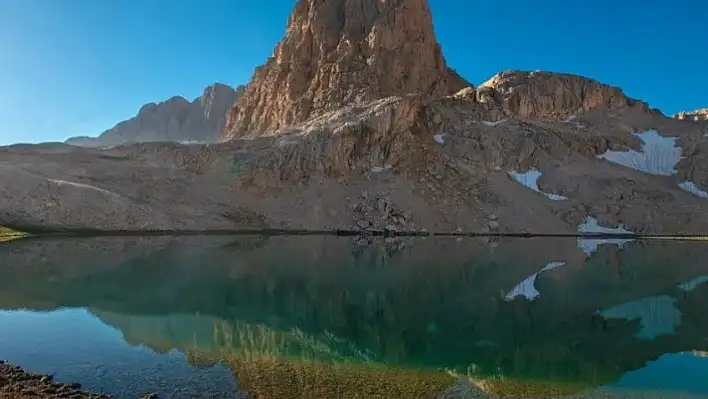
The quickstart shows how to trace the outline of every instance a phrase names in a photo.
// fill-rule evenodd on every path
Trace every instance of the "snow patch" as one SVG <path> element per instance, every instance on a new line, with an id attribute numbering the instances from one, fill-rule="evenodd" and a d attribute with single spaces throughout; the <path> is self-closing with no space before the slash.
<path id="1" fill-rule="evenodd" d="M 635 334 L 635 338 L 651 340 L 661 335 L 673 334 L 676 327 L 680 324 L 681 318 L 681 313 L 675 306 L 676 299 L 665 295 L 662 296 L 650 297 L 626 303 L 602 310 L 598 312 L 603 318 L 610 319 L 625 319 L 629 320 L 640 319 L 640 331 Z"/>
<path id="2" fill-rule="evenodd" d="M 445 138 L 446 134 L 437 134 L 434 136 L 434 140 L 439 144 L 444 144 L 444 136 Z"/>
<path id="3" fill-rule="evenodd" d="M 597 157 L 644 173 L 656 175 L 670 176 L 676 173 L 676 166 L 681 159 L 682 148 L 676 146 L 676 137 L 661 137 L 656 130 L 649 130 L 642 133 L 634 134 L 642 143 L 640 152 L 632 150 L 624 151 L 615 151 L 609 150 Z"/>
<path id="4" fill-rule="evenodd" d="M 482 123 L 488 126 L 493 127 L 498 125 L 507 121 L 509 119 L 501 119 L 503 120 L 495 121 L 482 121 Z"/>
<path id="5" fill-rule="evenodd" d="M 377 165 L 372 167 L 371 172 L 374 173 L 378 173 L 386 171 L 391 169 L 393 167 L 390 165 L 387 164 L 383 165 Z"/>
<path id="6" fill-rule="evenodd" d="M 685 182 L 678 184 L 679 187 L 685 191 L 686 191 L 692 194 L 697 197 L 704 199 L 708 199 L 708 192 L 699 189 L 695 183 L 689 181 L 685 181 Z"/>
<path id="7" fill-rule="evenodd" d="M 535 169 L 531 169 L 524 173 L 520 173 L 513 171 L 508 174 L 513 178 L 519 183 L 528 188 L 536 192 L 540 193 L 544 195 L 550 199 L 556 201 L 567 200 L 568 198 L 560 195 L 554 194 L 546 193 L 540 190 L 537 184 L 537 182 L 542 173 Z"/>
<path id="8" fill-rule="evenodd" d="M 703 275 L 705 276 L 700 276 L 694 279 L 687 282 L 683 283 L 678 286 L 682 291 L 688 292 L 692 291 L 700 285 L 705 284 L 703 283 L 708 283 L 708 275 Z"/>
<path id="9" fill-rule="evenodd" d="M 568 123 L 569 123 L 575 120 L 578 117 L 575 115 L 571 115 L 564 119 L 563 122 Z"/>
<path id="10" fill-rule="evenodd" d="M 505 296 L 505 300 L 510 301 L 517 297 L 522 296 L 531 301 L 535 300 L 540 294 L 535 287 L 535 282 L 538 275 L 544 272 L 560 267 L 565 266 L 566 262 L 551 262 L 538 272 L 528 277 L 516 286 Z"/>
<path id="11" fill-rule="evenodd" d="M 120 198 L 120 195 L 102 188 L 85 184 L 68 181 L 56 179 L 46 179 L 60 187 L 63 186 L 70 186 L 75 188 L 98 192 L 99 193 L 116 198 Z"/>
<path id="12" fill-rule="evenodd" d="M 590 238 L 582 237 L 578 239 L 578 247 L 582 249 L 587 256 L 591 256 L 597 250 L 600 245 L 607 244 L 617 245 L 621 250 L 625 244 L 634 241 L 634 239 L 620 238 Z M 624 229 L 622 223 L 616 228 L 608 228 L 600 226 L 596 218 L 587 216 L 584 220 L 578 227 L 578 232 L 586 234 L 635 234 L 628 230 Z"/>

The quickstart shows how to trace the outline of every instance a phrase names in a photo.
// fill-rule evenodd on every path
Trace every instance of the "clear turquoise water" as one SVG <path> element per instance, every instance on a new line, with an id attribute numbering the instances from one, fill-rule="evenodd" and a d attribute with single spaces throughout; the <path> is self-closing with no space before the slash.
<path id="1" fill-rule="evenodd" d="M 36 372 L 54 373 L 57 380 L 81 383 L 90 391 L 131 398 L 154 391 L 168 397 L 228 397 L 263 394 L 261 385 L 237 378 L 248 371 L 249 362 L 235 364 L 231 359 L 270 357 L 286 362 L 367 365 L 394 370 L 422 370 L 431 373 L 465 375 L 473 381 L 509 381 L 509 387 L 542 385 L 563 388 L 565 393 L 644 397 L 708 397 L 708 358 L 699 355 L 708 349 L 708 245 L 693 242 L 629 242 L 621 248 L 604 243 L 588 256 L 586 243 L 563 239 L 522 239 L 498 241 L 446 238 L 361 240 L 330 237 L 253 237 L 152 237 L 28 240 L 0 246 L 0 358 Z"/>

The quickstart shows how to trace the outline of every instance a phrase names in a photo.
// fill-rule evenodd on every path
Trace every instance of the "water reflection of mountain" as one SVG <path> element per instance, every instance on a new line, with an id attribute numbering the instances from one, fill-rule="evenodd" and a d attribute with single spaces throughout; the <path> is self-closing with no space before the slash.
<path id="1" fill-rule="evenodd" d="M 243 237 L 238 239 L 216 238 L 107 238 L 66 241 L 30 241 L 0 249 L 0 307 L 46 308 L 62 306 L 87 306 L 106 322 L 123 331 L 127 341 L 161 350 L 180 348 L 196 362 L 239 359 L 238 378 L 246 380 L 244 358 L 253 366 L 256 359 L 288 359 L 289 364 L 336 364 L 359 370 L 386 365 L 386 370 L 429 370 L 430 390 L 450 381 L 445 375 L 433 372 L 444 368 L 473 374 L 476 380 L 536 381 L 559 388 L 559 393 L 599 386 L 613 381 L 665 353 L 708 349 L 706 314 L 708 287 L 705 283 L 687 291 L 678 286 L 708 274 L 707 248 L 697 243 L 653 241 L 630 244 L 626 249 L 604 248 L 587 260 L 573 240 L 510 240 L 491 246 L 481 240 L 464 239 L 391 240 L 361 246 L 348 239 L 328 237 Z M 534 285 L 541 295 L 533 302 L 520 298 L 509 301 L 504 296 L 516 285 L 551 262 L 566 262 L 565 266 L 539 274 Z M 647 323 L 660 333 L 642 335 Z"/>

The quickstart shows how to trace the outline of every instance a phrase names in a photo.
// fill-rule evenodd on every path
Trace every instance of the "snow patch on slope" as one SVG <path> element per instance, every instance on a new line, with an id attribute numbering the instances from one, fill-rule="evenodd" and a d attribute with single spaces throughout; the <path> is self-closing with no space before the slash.
<path id="1" fill-rule="evenodd" d="M 575 115 L 570 115 L 564 119 L 563 122 L 568 123 L 572 122 L 578 117 Z"/>
<path id="2" fill-rule="evenodd" d="M 488 126 L 493 127 L 498 125 L 507 121 L 509 119 L 501 119 L 503 120 L 495 121 L 482 121 L 482 123 Z"/>
<path id="3" fill-rule="evenodd" d="M 697 197 L 704 199 L 708 199 L 708 192 L 699 189 L 695 183 L 689 181 L 685 181 L 685 182 L 678 184 L 679 187 L 685 191 L 686 191 L 692 194 Z"/>
<path id="4" fill-rule="evenodd" d="M 519 173 L 515 171 L 509 172 L 509 175 L 513 178 L 519 183 L 528 188 L 536 192 L 540 193 L 544 195 L 550 199 L 556 201 L 567 200 L 568 198 L 560 195 L 554 194 L 546 193 L 540 190 L 537 184 L 537 182 L 542 173 L 535 169 L 531 169 L 524 173 Z"/>
<path id="5" fill-rule="evenodd" d="M 435 135 L 434 136 L 434 140 L 439 144 L 444 144 L 444 140 L 445 134 L 437 134 Z"/>
<path id="6" fill-rule="evenodd" d="M 656 175 L 670 176 L 676 173 L 676 166 L 681 159 L 682 148 L 676 145 L 676 137 L 661 137 L 656 130 L 649 130 L 642 133 L 634 134 L 642 143 L 640 152 L 632 150 L 624 151 L 615 151 L 609 150 L 597 157 L 644 173 Z"/>
<path id="7" fill-rule="evenodd" d="M 635 336 L 640 339 L 644 339 L 651 340 L 661 335 L 673 334 L 676 327 L 680 324 L 681 318 L 681 313 L 675 306 L 676 299 L 665 295 L 661 296 L 650 297 L 622 304 L 606 309 L 600 310 L 599 313 L 603 318 L 610 319 L 625 319 L 629 320 L 640 319 L 640 329 Z"/>
<path id="8" fill-rule="evenodd" d="M 385 164 L 383 165 L 377 165 L 372 167 L 371 172 L 374 173 L 378 173 L 386 171 L 391 169 L 392 167 L 391 165 Z"/>
<path id="9" fill-rule="evenodd" d="M 635 240 L 633 239 L 621 238 L 590 238 L 582 237 L 578 239 L 578 247 L 582 249 L 587 256 L 591 256 L 597 250 L 600 245 L 607 244 L 617 245 L 621 250 L 627 242 L 628 243 Z M 608 228 L 600 226 L 596 218 L 587 216 L 584 220 L 578 227 L 578 232 L 585 234 L 635 234 L 628 230 L 624 229 L 622 223 L 616 228 Z"/>
<path id="10" fill-rule="evenodd" d="M 565 266 L 566 262 L 551 262 L 538 272 L 528 277 L 516 286 L 505 296 L 505 300 L 510 301 L 517 297 L 522 296 L 531 301 L 535 300 L 540 294 L 535 287 L 535 282 L 538 275 L 544 272 L 560 267 Z"/>

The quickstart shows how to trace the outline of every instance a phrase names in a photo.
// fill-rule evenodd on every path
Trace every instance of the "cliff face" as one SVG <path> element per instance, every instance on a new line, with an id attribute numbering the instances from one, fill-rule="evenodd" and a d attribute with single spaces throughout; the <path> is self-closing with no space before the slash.
<path id="1" fill-rule="evenodd" d="M 683 111 L 678 113 L 673 116 L 676 119 L 682 120 L 701 121 L 708 121 L 708 107 L 703 109 L 699 109 L 694 111 Z"/>
<path id="2" fill-rule="evenodd" d="M 606 85 L 585 77 L 569 74 L 563 74 L 540 71 L 505 71 L 497 74 L 478 87 L 477 97 L 482 103 L 487 96 L 492 102 L 498 103 L 508 116 L 523 118 L 531 118 L 540 119 L 575 114 L 597 108 L 617 110 L 629 108 L 636 108 L 643 111 L 649 111 L 646 103 L 627 97 L 620 88 Z"/>
<path id="3" fill-rule="evenodd" d="M 229 140 L 246 135 L 260 135 L 305 121 L 324 112 L 340 108 L 349 104 L 369 101 L 397 95 L 417 94 L 433 98 L 453 93 L 467 85 L 455 72 L 448 68 L 434 34 L 431 14 L 426 0 L 299 0 L 290 17 L 286 34 L 266 64 L 258 67 L 244 94 L 230 111 L 222 139 Z"/>
<path id="4" fill-rule="evenodd" d="M 224 84 L 213 84 L 205 89 L 202 95 L 191 102 L 181 97 L 174 97 L 162 103 L 150 103 L 143 106 L 135 117 L 119 123 L 111 129 L 104 132 L 97 137 L 75 137 L 67 140 L 67 144 L 88 147 L 101 147 L 129 143 L 162 141 L 191 142 L 216 142 L 224 126 L 226 112 L 233 104 L 243 91 L 243 87 L 239 87 L 235 90 Z"/>
<path id="5" fill-rule="evenodd" d="M 528 233 L 577 233 L 591 220 L 606 229 L 620 225 L 635 233 L 679 234 L 708 232 L 708 209 L 708 150 L 704 123 L 689 123 L 666 117 L 616 88 L 582 76 L 545 72 L 505 71 L 475 89 L 447 67 L 435 39 L 429 7 L 426 0 L 299 0 L 292 14 L 285 37 L 267 63 L 256 71 L 243 95 L 228 113 L 221 143 L 209 146 L 144 143 L 100 151 L 53 145 L 0 147 L 0 225 L 116 229 L 173 229 L 272 228 L 326 230 L 450 231 Z M 208 119 L 213 141 L 220 121 L 216 95 L 191 103 L 179 98 L 160 105 L 147 105 L 137 117 L 106 133 L 116 143 L 134 139 L 126 131 L 140 131 L 151 140 L 206 140 L 170 132 L 193 132 L 189 109 L 197 109 L 194 121 Z"/>

